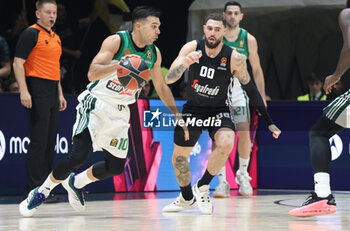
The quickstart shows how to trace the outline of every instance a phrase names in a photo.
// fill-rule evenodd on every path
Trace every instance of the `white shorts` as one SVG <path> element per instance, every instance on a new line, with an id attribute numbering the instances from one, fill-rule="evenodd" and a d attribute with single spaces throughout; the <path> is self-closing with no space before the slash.
<path id="1" fill-rule="evenodd" d="M 91 95 L 88 91 L 85 91 L 79 95 L 78 99 L 79 103 L 76 108 L 77 112 L 76 121 L 73 127 L 73 136 L 81 133 L 86 128 L 88 128 L 90 133 L 93 145 L 93 151 L 102 151 L 102 149 L 106 150 L 118 158 L 126 158 L 129 144 L 128 135 L 130 113 L 128 105 L 119 105 L 115 108 Z"/>
<path id="2" fill-rule="evenodd" d="M 350 128 L 350 88 L 348 91 L 339 96 L 335 99 L 325 108 L 323 113 L 326 117 L 334 122 L 339 125 L 345 128 Z"/>
<path id="3" fill-rule="evenodd" d="M 343 110 L 335 121 L 335 123 L 336 123 L 341 126 L 345 128 L 350 128 L 350 108 L 348 105 L 345 110 Z"/>
<path id="4" fill-rule="evenodd" d="M 232 90 L 231 101 L 230 112 L 231 110 L 231 116 L 233 116 L 233 121 L 235 124 L 245 122 L 247 121 L 250 122 L 249 100 L 249 99 L 245 91 L 243 90 L 239 81 L 235 76 L 234 78 L 234 85 Z"/>

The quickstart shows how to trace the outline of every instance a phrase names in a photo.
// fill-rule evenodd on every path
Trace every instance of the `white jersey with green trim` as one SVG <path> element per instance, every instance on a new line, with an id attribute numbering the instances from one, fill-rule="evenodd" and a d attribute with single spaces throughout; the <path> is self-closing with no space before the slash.
<path id="1" fill-rule="evenodd" d="M 108 76 L 102 79 L 89 83 L 86 91 L 89 91 L 90 94 L 95 97 L 99 100 L 102 100 L 112 106 L 116 106 L 120 104 L 127 105 L 135 103 L 141 89 L 141 88 L 134 90 L 126 88 L 119 82 L 116 71 Z"/>

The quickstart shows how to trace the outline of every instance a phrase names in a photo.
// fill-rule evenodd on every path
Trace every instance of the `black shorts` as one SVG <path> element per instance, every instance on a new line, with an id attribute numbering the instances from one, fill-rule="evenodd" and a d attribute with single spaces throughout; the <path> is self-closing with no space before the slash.
<path id="1" fill-rule="evenodd" d="M 174 144 L 185 147 L 193 147 L 198 140 L 203 130 L 207 129 L 212 140 L 215 141 L 214 137 L 217 131 L 221 128 L 229 128 L 235 131 L 235 127 L 231 119 L 229 111 L 218 112 L 212 113 L 200 113 L 196 114 L 192 113 L 188 113 L 184 109 L 182 113 L 185 122 L 187 125 L 189 132 L 189 140 L 185 141 L 184 136 L 184 132 L 181 126 L 177 125 L 175 128 L 174 137 Z"/>

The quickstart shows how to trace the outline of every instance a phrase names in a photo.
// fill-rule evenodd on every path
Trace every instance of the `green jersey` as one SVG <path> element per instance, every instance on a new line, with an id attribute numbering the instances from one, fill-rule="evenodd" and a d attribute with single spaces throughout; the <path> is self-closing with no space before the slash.
<path id="1" fill-rule="evenodd" d="M 141 90 L 141 88 L 137 89 L 129 89 L 122 86 L 118 79 L 116 71 L 115 72 L 99 80 L 94 81 L 88 84 L 87 89 L 90 95 L 109 104 L 114 106 L 115 108 L 119 105 L 126 105 L 134 103 L 138 97 Z M 138 55 L 145 61 L 150 69 L 152 69 L 157 59 L 157 49 L 155 45 L 148 45 L 142 50 L 135 48 L 134 44 L 129 31 L 121 31 L 117 33 L 121 38 L 119 50 L 113 58 L 113 60 L 120 60 L 124 56 L 129 54 L 133 54 Z"/>
<path id="2" fill-rule="evenodd" d="M 248 48 L 248 38 L 247 40 L 248 33 L 247 31 L 241 28 L 240 27 L 240 32 L 236 41 L 232 42 L 228 41 L 224 36 L 223 39 L 223 40 L 225 44 L 236 49 L 237 51 L 238 52 L 244 55 L 247 59 L 249 55 Z"/>
<path id="3" fill-rule="evenodd" d="M 156 62 L 157 58 L 157 54 L 158 48 L 154 45 L 147 45 L 143 51 L 137 51 L 132 40 L 131 35 L 129 31 L 121 31 L 116 33 L 121 37 L 121 42 L 120 47 L 117 53 L 113 58 L 114 60 L 118 60 L 118 61 L 124 56 L 130 54 L 134 54 L 140 56 L 147 64 L 150 70 L 151 69 L 152 69 L 155 62 Z"/>

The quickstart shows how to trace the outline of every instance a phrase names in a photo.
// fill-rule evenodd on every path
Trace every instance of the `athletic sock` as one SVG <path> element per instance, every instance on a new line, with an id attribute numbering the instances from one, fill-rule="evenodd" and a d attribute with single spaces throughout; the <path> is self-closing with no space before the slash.
<path id="1" fill-rule="evenodd" d="M 209 173 L 207 169 L 204 174 L 200 180 L 198 181 L 197 186 L 198 188 L 202 186 L 203 185 L 209 185 L 214 176 Z"/>
<path id="2" fill-rule="evenodd" d="M 225 164 L 219 171 L 217 174 L 219 182 L 219 184 L 221 184 L 225 182 L 227 182 L 226 175 L 226 169 Z"/>
<path id="3" fill-rule="evenodd" d="M 248 169 L 250 158 L 247 158 L 247 159 L 239 157 L 239 172 L 242 173 L 248 173 Z"/>
<path id="4" fill-rule="evenodd" d="M 319 197 L 323 198 L 326 197 L 331 194 L 330 183 L 330 178 L 329 173 L 321 172 L 314 174 L 315 192 L 318 196 Z"/>
<path id="5" fill-rule="evenodd" d="M 87 168 L 86 170 L 77 175 L 75 175 L 74 186 L 79 189 L 84 187 L 84 186 L 93 182 L 95 181 L 93 180 L 91 180 L 88 176 L 87 174 L 88 170 Z"/>
<path id="6" fill-rule="evenodd" d="M 45 181 L 39 188 L 38 191 L 44 194 L 46 198 L 47 198 L 52 190 L 59 184 L 61 183 L 56 183 L 51 180 L 50 178 L 51 174 L 50 174 Z"/>
<path id="7" fill-rule="evenodd" d="M 191 184 L 188 185 L 184 187 L 180 187 L 181 191 L 182 197 L 187 201 L 191 200 L 193 198 L 193 194 L 191 186 Z"/>

